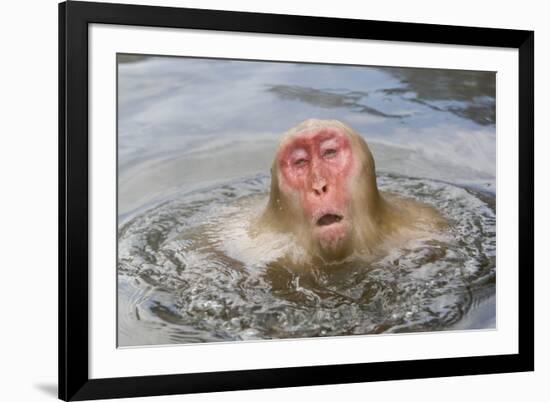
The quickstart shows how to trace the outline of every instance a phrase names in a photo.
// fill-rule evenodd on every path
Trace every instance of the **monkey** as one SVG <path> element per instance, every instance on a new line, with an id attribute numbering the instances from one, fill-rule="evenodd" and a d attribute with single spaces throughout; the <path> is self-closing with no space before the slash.
<path id="1" fill-rule="evenodd" d="M 384 250 L 397 246 L 421 233 L 445 229 L 448 224 L 441 214 L 431 206 L 392 194 L 378 191 L 374 158 L 365 140 L 349 126 L 337 120 L 308 119 L 284 133 L 271 166 L 271 181 L 267 205 L 252 228 L 252 236 L 267 230 L 292 235 L 298 246 L 305 250 L 307 260 L 325 262 L 341 261 L 352 255 L 371 256 L 378 255 Z"/>

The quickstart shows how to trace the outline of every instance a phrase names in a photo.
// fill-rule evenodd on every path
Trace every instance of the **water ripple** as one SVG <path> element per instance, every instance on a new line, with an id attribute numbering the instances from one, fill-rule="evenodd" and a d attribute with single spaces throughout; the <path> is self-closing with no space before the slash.
<path id="1" fill-rule="evenodd" d="M 119 346 L 139 345 L 386 333 L 445 330 L 458 326 L 473 309 L 486 304 L 485 300 L 494 298 L 496 237 L 494 196 L 436 181 L 384 174 L 378 178 L 381 190 L 403 195 L 433 205 L 450 221 L 450 236 L 413 241 L 373 262 L 357 259 L 300 273 L 273 263 L 293 246 L 290 238 L 283 236 L 268 236 L 257 241 L 248 237 L 248 223 L 263 207 L 269 182 L 268 176 L 260 175 L 194 192 L 180 194 L 119 224 L 118 274 L 119 280 Z M 494 304 L 489 303 L 485 314 L 494 317 Z"/>

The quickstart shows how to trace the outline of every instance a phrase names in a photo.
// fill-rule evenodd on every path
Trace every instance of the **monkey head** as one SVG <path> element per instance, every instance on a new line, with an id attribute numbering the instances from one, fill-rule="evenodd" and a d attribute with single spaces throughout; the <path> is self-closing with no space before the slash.
<path id="1" fill-rule="evenodd" d="M 281 141 L 272 165 L 270 199 L 264 215 L 270 220 L 270 224 L 281 230 L 294 233 L 306 248 L 326 259 L 335 259 L 342 258 L 352 252 L 356 243 L 365 237 L 364 231 L 372 227 L 376 220 L 376 213 L 380 200 L 376 184 L 374 161 L 365 141 L 349 127 L 337 120 L 320 120 L 310 119 L 287 131 Z"/>

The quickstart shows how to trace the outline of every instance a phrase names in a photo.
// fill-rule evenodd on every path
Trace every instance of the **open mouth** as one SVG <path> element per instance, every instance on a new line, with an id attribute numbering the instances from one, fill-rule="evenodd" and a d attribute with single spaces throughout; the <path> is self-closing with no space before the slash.
<path id="1" fill-rule="evenodd" d="M 317 225 L 320 226 L 327 226 L 341 221 L 344 218 L 340 215 L 332 214 L 326 214 L 322 216 L 317 220 Z"/>

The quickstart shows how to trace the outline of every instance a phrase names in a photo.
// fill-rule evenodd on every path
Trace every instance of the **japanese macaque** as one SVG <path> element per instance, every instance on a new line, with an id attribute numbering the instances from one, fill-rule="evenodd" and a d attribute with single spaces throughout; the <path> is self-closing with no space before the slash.
<path id="1" fill-rule="evenodd" d="M 294 235 L 297 244 L 307 251 L 312 260 L 319 258 L 324 262 L 341 260 L 353 254 L 372 255 L 384 248 L 393 247 L 408 238 L 414 237 L 416 233 L 438 230 L 446 225 L 445 221 L 437 211 L 428 205 L 380 192 L 377 185 L 374 159 L 364 139 L 348 126 L 336 120 L 322 120 L 310 119 L 287 131 L 282 138 L 271 168 L 271 185 L 268 203 L 255 228 L 259 231 L 270 230 Z"/>

